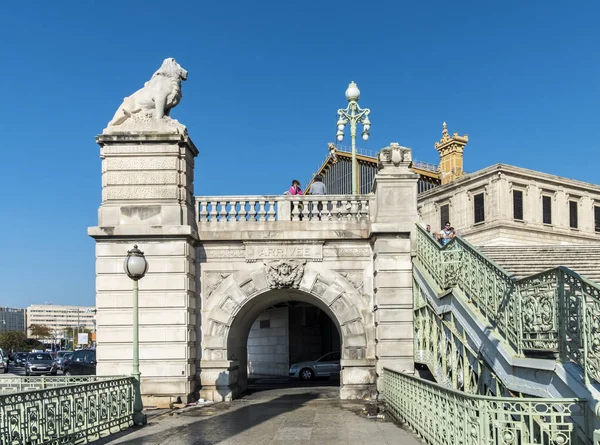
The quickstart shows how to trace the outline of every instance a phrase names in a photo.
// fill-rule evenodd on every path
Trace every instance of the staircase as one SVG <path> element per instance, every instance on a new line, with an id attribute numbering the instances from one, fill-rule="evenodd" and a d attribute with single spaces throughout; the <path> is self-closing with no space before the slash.
<path id="1" fill-rule="evenodd" d="M 458 237 L 442 248 L 422 227 L 417 226 L 417 246 L 413 267 L 414 347 L 416 364 L 425 366 L 439 385 L 463 393 L 496 397 L 496 403 L 535 397 L 541 403 L 560 404 L 570 399 L 585 402 L 587 420 L 575 419 L 571 412 L 565 421 L 555 422 L 549 418 L 539 418 L 541 431 L 553 431 L 548 439 L 537 437 L 528 443 L 592 444 L 600 444 L 600 283 L 600 247 L 573 246 L 477 247 Z M 551 407 L 544 412 L 566 412 L 561 408 Z M 512 440 L 503 443 L 526 443 Z M 560 429 L 568 424 L 568 432 Z"/>
<path id="2" fill-rule="evenodd" d="M 590 280 L 600 283 L 600 246 L 573 245 L 565 246 L 553 246 L 539 245 L 537 246 L 484 246 L 478 247 L 479 251 L 519 279 L 561 266 L 568 268 Z"/>

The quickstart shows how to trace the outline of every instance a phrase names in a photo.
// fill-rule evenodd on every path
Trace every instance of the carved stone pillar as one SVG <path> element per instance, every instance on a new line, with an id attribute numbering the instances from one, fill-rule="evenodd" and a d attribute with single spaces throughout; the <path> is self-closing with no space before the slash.
<path id="1" fill-rule="evenodd" d="M 166 115 L 181 99 L 180 83 L 187 78 L 187 72 L 172 59 L 166 59 L 155 75 L 140 89 L 125 99 L 106 129 L 96 139 L 101 148 L 102 170 L 102 201 L 98 214 L 98 226 L 88 228 L 88 234 L 96 240 L 97 371 L 99 375 L 128 375 L 132 368 L 132 282 L 123 271 L 123 262 L 128 250 L 136 243 L 145 254 L 149 265 L 148 273 L 139 282 L 139 348 L 142 396 L 146 404 L 163 405 L 180 400 L 187 401 L 196 390 L 196 284 L 195 247 L 198 238 L 194 214 L 193 179 L 194 159 L 199 153 L 183 126 Z"/>
<path id="2" fill-rule="evenodd" d="M 379 169 L 374 182 L 375 204 L 373 211 L 371 229 L 371 242 L 373 246 L 374 292 L 373 300 L 376 326 L 376 351 L 378 376 L 382 376 L 382 368 L 387 366 L 400 371 L 410 371 L 414 370 L 413 345 L 412 263 L 411 254 L 414 236 L 415 225 L 418 220 L 417 205 L 417 185 L 418 175 L 408 169 L 411 162 L 411 149 L 392 144 L 379 152 Z M 378 377 L 378 389 L 381 391 L 382 379 Z"/>

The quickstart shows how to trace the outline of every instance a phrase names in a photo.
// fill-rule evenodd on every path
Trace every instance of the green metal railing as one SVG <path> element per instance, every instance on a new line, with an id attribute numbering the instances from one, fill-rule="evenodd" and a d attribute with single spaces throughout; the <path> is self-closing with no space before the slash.
<path id="1" fill-rule="evenodd" d="M 92 375 L 88 376 L 53 376 L 47 377 L 43 376 L 37 377 L 24 377 L 18 376 L 4 377 L 0 377 L 0 394 L 7 394 L 19 392 L 73 385 L 106 380 L 111 380 L 120 378 L 123 376 L 99 376 Z"/>
<path id="2" fill-rule="evenodd" d="M 494 444 L 513 445 L 522 444 L 587 444 L 589 435 L 578 425 L 587 425 L 585 399 L 561 399 L 515 398 L 473 395 L 451 389 L 404 373 L 384 368 L 383 389 L 387 412 L 398 420 L 407 424 L 428 444 L 454 444 L 471 445 Z"/>
<path id="3" fill-rule="evenodd" d="M 113 377 L 89 382 L 0 395 L 0 443 L 16 445 L 72 443 L 87 443 L 114 432 L 127 428 L 133 424 L 134 377 Z M 54 379 L 47 378 L 46 382 Z"/>
<path id="4" fill-rule="evenodd" d="M 589 383 L 591 378 L 600 383 L 600 286 L 584 278 L 567 268 L 559 267 L 519 280 L 479 252 L 476 248 L 461 238 L 457 238 L 443 247 L 418 224 L 417 229 L 417 260 L 428 272 L 442 289 L 457 287 L 463 291 L 468 300 L 510 345 L 521 355 L 531 352 L 544 353 L 557 352 L 563 361 L 571 361 L 581 366 L 584 371 L 585 382 Z"/>

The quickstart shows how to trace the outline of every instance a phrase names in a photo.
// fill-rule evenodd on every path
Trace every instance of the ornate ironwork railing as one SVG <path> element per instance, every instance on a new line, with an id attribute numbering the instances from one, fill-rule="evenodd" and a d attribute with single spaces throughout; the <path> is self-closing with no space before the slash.
<path id="1" fill-rule="evenodd" d="M 417 260 L 430 274 L 441 288 L 446 289 L 457 286 L 464 292 L 468 299 L 498 332 L 520 354 L 531 352 L 557 352 L 563 360 L 571 361 L 583 367 L 586 384 L 592 379 L 600 383 L 600 286 L 584 278 L 567 268 L 559 267 L 518 280 L 463 239 L 457 238 L 443 247 L 421 227 L 417 225 Z"/>
<path id="2" fill-rule="evenodd" d="M 427 444 L 461 444 L 466 445 L 499 444 L 511 445 L 522 444 L 587 444 L 590 436 L 587 431 L 581 430 L 581 425 L 586 428 L 586 399 L 561 399 L 517 398 L 474 395 L 446 388 L 437 384 L 400 372 L 384 368 L 383 382 L 383 392 L 388 412 L 394 417 L 410 426 Z"/>
<path id="3" fill-rule="evenodd" d="M 59 443 L 86 443 L 121 429 L 125 429 L 133 424 L 134 377 L 121 377 L 87 383 L 69 385 L 10 394 L 0 395 L 0 443 L 4 444 L 19 445 Z"/>
<path id="4" fill-rule="evenodd" d="M 369 207 L 374 195 L 309 195 L 303 196 L 282 195 L 278 196 L 232 196 L 210 197 L 196 197 L 196 210 L 199 223 L 235 223 L 239 224 L 247 222 L 291 221 L 360 221 L 369 219 Z"/>
<path id="5" fill-rule="evenodd" d="M 8 377 L 0 377 L 0 394 L 3 394 L 58 387 L 77 384 L 88 383 L 105 380 L 117 379 L 123 376 L 91 376 L 67 376 L 35 377 L 31 376 L 27 377 L 16 376 Z"/>

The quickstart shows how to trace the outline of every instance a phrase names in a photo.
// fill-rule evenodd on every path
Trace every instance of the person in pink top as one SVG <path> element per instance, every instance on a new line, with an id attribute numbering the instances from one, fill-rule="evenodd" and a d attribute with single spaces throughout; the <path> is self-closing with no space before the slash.
<path id="1" fill-rule="evenodd" d="M 303 193 L 300 186 L 301 185 L 299 181 L 297 180 L 293 180 L 292 183 L 291 188 L 290 186 L 289 193 L 292 195 L 303 195 Z"/>

